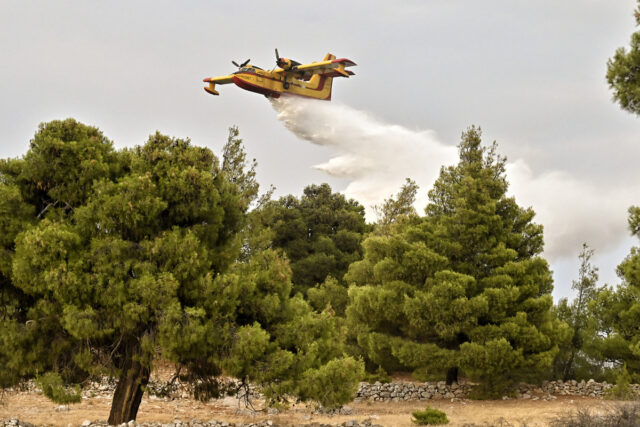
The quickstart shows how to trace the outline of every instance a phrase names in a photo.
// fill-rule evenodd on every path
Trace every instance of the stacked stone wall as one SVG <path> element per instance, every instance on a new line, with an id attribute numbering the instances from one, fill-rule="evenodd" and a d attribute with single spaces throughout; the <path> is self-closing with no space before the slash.
<path id="1" fill-rule="evenodd" d="M 467 398 L 472 387 L 472 384 L 465 383 L 448 385 L 444 382 L 427 382 L 423 383 L 407 382 L 398 382 L 382 383 L 378 382 L 371 384 L 362 382 L 359 387 L 355 400 L 362 401 L 409 401 L 439 399 L 458 399 Z M 521 384 L 517 388 L 513 397 L 523 399 L 543 399 L 550 400 L 562 396 L 604 397 L 613 385 L 606 382 L 597 382 L 593 380 L 579 382 L 572 379 L 572 381 L 546 381 L 540 385 Z M 631 389 L 640 396 L 640 384 L 632 384 Z"/>

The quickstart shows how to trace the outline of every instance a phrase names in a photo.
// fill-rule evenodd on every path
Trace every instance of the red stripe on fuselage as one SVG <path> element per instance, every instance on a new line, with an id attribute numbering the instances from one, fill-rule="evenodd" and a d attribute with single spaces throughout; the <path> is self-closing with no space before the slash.
<path id="1" fill-rule="evenodd" d="M 245 72 L 247 71 L 233 75 L 233 82 L 239 87 L 246 90 L 270 96 L 278 97 L 282 93 L 295 95 L 317 99 L 322 99 L 316 97 L 303 95 L 285 91 L 282 92 L 278 91 L 274 91 L 252 83 L 248 82 L 240 77 L 242 74 L 253 75 L 278 82 L 282 82 L 282 80 L 268 76 L 251 72 Z M 312 91 L 322 91 L 324 87 L 327 77 L 320 75 L 320 80 L 317 88 L 313 88 L 307 87 L 301 89 Z M 332 99 L 330 93 L 329 96 L 323 99 L 328 100 Z"/>
<path id="2" fill-rule="evenodd" d="M 237 76 L 234 76 L 233 79 L 234 84 L 243 89 L 253 92 L 258 93 L 269 96 L 275 97 L 279 97 L 280 93 L 276 91 L 272 91 L 261 86 L 250 83 L 244 80 Z"/>

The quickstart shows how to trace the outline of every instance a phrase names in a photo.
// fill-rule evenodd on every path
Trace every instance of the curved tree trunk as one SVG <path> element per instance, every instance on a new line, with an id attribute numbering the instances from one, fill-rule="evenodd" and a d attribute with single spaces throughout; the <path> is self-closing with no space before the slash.
<path id="1" fill-rule="evenodd" d="M 109 425 L 116 425 L 136 419 L 137 414 L 141 401 L 144 392 L 143 388 L 148 384 L 150 373 L 150 369 L 142 364 L 135 358 L 139 351 L 139 346 L 135 345 L 134 348 L 130 348 L 123 357 L 122 361 L 121 374 L 115 390 L 109 417 L 108 421 Z"/>

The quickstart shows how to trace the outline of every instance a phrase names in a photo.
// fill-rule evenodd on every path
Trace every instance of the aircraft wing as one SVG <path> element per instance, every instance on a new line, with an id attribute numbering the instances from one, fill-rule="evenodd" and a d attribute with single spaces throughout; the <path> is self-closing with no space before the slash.
<path id="1" fill-rule="evenodd" d="M 294 68 L 295 71 L 308 72 L 314 74 L 333 74 L 348 77 L 354 74 L 353 72 L 345 70 L 345 68 L 357 65 L 352 61 L 345 58 L 341 58 L 339 59 L 332 59 L 306 64 L 299 65 Z"/>
<path id="2" fill-rule="evenodd" d="M 210 84 L 203 89 L 209 93 L 213 95 L 220 95 L 215 89 L 215 84 L 226 84 L 233 83 L 233 75 L 226 75 L 228 76 L 217 77 L 213 78 L 211 77 L 203 79 L 203 82 Z"/>
<path id="3" fill-rule="evenodd" d="M 219 77 L 212 78 L 214 77 L 211 77 L 203 79 L 203 82 L 209 83 L 220 84 L 226 84 L 233 83 L 233 75 L 229 75 L 225 76 Z"/>

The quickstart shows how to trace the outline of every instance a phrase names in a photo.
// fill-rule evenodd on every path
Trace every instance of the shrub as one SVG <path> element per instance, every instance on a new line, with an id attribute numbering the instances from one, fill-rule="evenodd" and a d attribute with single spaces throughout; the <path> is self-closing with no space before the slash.
<path id="1" fill-rule="evenodd" d="M 427 406 L 424 411 L 416 411 L 412 413 L 414 419 L 411 420 L 418 425 L 437 425 L 448 424 L 449 420 L 444 412 L 434 408 Z"/>
<path id="2" fill-rule="evenodd" d="M 636 394 L 633 390 L 630 385 L 631 378 L 628 372 L 625 364 L 620 371 L 616 377 L 616 385 L 607 391 L 605 398 L 615 400 L 633 400 L 637 398 Z"/>
<path id="3" fill-rule="evenodd" d="M 376 382 L 385 383 L 390 383 L 392 379 L 390 375 L 385 371 L 380 365 L 377 370 L 373 373 L 366 373 L 364 379 L 368 383 L 372 384 Z"/>
<path id="4" fill-rule="evenodd" d="M 47 373 L 36 378 L 36 384 L 41 388 L 44 395 L 53 401 L 60 404 L 77 403 L 81 401 L 80 387 L 76 386 L 72 388 L 66 387 L 65 388 L 63 380 L 58 373 Z"/>

